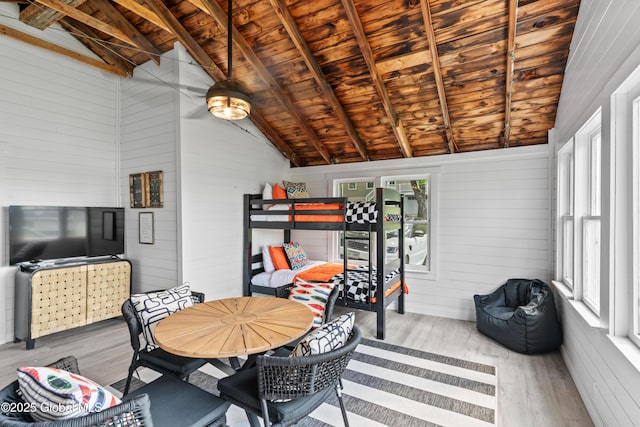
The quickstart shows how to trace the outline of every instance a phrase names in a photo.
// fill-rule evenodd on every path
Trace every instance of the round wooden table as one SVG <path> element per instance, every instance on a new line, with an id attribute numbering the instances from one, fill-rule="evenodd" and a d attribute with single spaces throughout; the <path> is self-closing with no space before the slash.
<path id="1" fill-rule="evenodd" d="M 226 358 L 259 353 L 282 346 L 304 335 L 312 327 L 313 313 L 305 305 L 283 298 L 261 297 L 239 297 L 210 301 L 194 305 L 175 313 L 160 321 L 155 329 L 155 338 L 160 347 L 170 353 L 188 357 L 209 359 Z"/>

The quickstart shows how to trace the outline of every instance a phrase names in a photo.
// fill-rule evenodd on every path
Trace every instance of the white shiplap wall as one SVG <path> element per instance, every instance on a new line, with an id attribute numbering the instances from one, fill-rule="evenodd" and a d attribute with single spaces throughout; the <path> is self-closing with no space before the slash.
<path id="1" fill-rule="evenodd" d="M 179 107 L 177 91 L 172 87 L 177 81 L 177 67 L 174 50 L 161 56 L 160 65 L 148 62 L 136 68 L 132 79 L 122 79 L 121 112 L 120 122 L 121 136 L 121 151 L 120 155 L 122 203 L 126 208 L 126 246 L 127 258 L 132 262 L 132 287 L 134 292 L 138 292 L 169 288 L 176 285 L 179 279 L 177 204 L 177 159 L 179 121 L 177 120 Z M 163 208 L 153 208 L 135 209 L 130 208 L 129 190 L 129 174 L 163 170 Z M 139 231 L 138 216 L 140 212 L 154 212 L 154 244 L 139 244 Z"/>
<path id="2" fill-rule="evenodd" d="M 557 159 L 557 150 L 574 135 L 581 126 L 598 108 L 602 107 L 603 187 L 603 253 L 602 278 L 615 277 L 612 266 L 607 262 L 609 249 L 610 235 L 606 226 L 611 220 L 611 211 L 608 206 L 608 189 L 616 186 L 615 170 L 610 167 L 611 134 L 610 95 L 634 69 L 640 65 L 640 2 L 633 0 L 582 0 L 565 75 L 553 137 L 555 141 L 554 154 Z M 562 354 L 577 387 L 596 426 L 640 426 L 640 350 L 621 337 L 611 337 L 609 329 L 590 326 L 576 308 L 580 306 L 565 298 L 558 298 L 561 311 L 564 335 Z M 603 324 L 613 323 L 607 316 L 617 313 L 608 306 L 603 307 Z M 624 258 L 626 254 L 619 253 L 615 256 Z M 608 286 L 616 286 L 606 280 Z M 626 346 L 632 349 L 622 351 Z"/>
<path id="3" fill-rule="evenodd" d="M 378 176 L 406 175 L 430 168 L 438 169 L 438 224 L 433 232 L 437 233 L 438 273 L 436 278 L 427 279 L 419 273 L 408 273 L 409 294 L 406 303 L 407 311 L 467 320 L 475 320 L 473 294 L 489 293 L 510 278 L 516 277 L 550 279 L 550 236 L 548 146 L 534 146 L 482 152 L 355 164 L 291 169 L 290 178 L 294 181 L 306 181 L 313 196 L 326 196 L 334 178 L 356 178 Z M 313 258 L 327 257 L 329 240 L 324 232 L 298 232 L 294 237 L 303 243 Z"/>
<path id="4" fill-rule="evenodd" d="M 13 340 L 14 290 L 14 268 L 8 267 L 7 238 L 7 206 L 14 204 L 97 206 L 119 205 L 118 170 L 118 136 L 116 130 L 118 94 L 118 83 L 116 78 L 77 62 L 0 35 L 0 189 L 0 216 L 2 244 L 0 248 L 0 300 L 3 308 L 0 320 L 0 342 Z M 79 42 L 53 27 L 43 32 L 31 28 L 17 21 L 18 4 L 0 3 L 0 22 L 25 32 L 38 31 L 38 36 L 47 38 L 60 45 L 91 55 Z"/>

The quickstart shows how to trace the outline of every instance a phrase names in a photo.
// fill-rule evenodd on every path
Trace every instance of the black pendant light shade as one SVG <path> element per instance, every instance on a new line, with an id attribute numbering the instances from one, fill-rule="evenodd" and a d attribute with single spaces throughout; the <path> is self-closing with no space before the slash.
<path id="1" fill-rule="evenodd" d="M 233 29 L 232 22 L 232 1 L 228 0 L 228 23 L 227 27 L 228 39 L 228 66 L 227 79 L 215 83 L 208 91 L 206 96 L 207 106 L 208 110 L 216 117 L 228 120 L 239 120 L 245 118 L 250 114 L 251 106 L 250 102 L 251 97 L 243 92 L 232 80 L 232 33 Z"/>

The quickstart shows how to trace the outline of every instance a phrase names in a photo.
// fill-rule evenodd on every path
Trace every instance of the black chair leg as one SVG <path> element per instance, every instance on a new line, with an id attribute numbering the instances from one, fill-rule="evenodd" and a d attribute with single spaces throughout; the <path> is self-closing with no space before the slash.
<path id="1" fill-rule="evenodd" d="M 137 354 L 134 354 L 133 359 L 131 363 L 129 368 L 128 375 L 124 390 L 123 391 L 123 396 L 128 394 L 132 379 L 134 373 L 138 365 L 137 364 Z"/>
<path id="2" fill-rule="evenodd" d="M 342 396 L 342 389 L 340 385 L 336 385 L 336 395 L 337 395 L 341 410 L 344 423 L 345 427 L 349 427 L 349 426 L 346 409 L 344 403 Z"/>
<path id="3" fill-rule="evenodd" d="M 263 421 L 264 427 L 270 427 L 270 422 L 267 404 L 265 399 L 261 399 L 261 405 L 263 417 Z M 252 414 L 255 419 L 255 415 L 251 413 L 250 415 L 248 412 L 250 423 L 253 421 L 251 417 Z M 253 427 L 253 423 L 252 426 Z"/>
<path id="4" fill-rule="evenodd" d="M 133 372 L 130 368 L 128 375 L 125 386 L 123 392 L 123 396 L 128 394 L 132 379 L 133 373 Z"/>

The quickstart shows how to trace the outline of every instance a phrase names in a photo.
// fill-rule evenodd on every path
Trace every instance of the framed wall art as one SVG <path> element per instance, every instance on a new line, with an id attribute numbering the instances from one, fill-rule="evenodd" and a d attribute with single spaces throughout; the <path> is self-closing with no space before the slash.
<path id="1" fill-rule="evenodd" d="M 144 244 L 154 244 L 154 221 L 153 212 L 139 212 L 139 243 Z"/>
<path id="2" fill-rule="evenodd" d="M 163 208 L 163 172 L 161 171 L 146 172 L 146 182 L 147 186 L 146 199 L 146 207 L 153 208 Z"/>
<path id="3" fill-rule="evenodd" d="M 146 173 L 138 173 L 129 175 L 130 195 L 130 208 L 142 208 L 146 207 L 147 193 L 147 186 Z"/>

